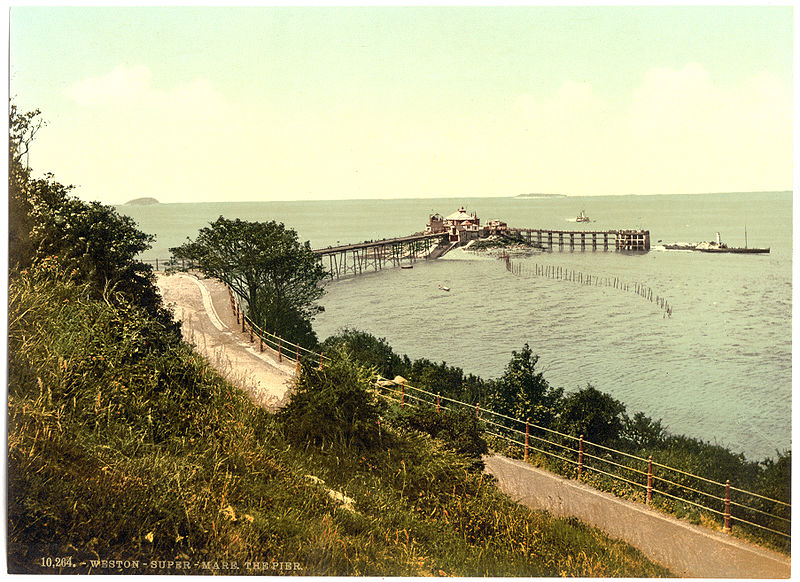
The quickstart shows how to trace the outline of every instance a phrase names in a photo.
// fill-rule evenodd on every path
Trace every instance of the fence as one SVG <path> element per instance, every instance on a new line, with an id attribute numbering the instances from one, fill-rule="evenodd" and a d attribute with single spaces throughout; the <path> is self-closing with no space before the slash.
<path id="1" fill-rule="evenodd" d="M 594 286 L 604 286 L 627 292 L 632 292 L 653 303 L 663 310 L 666 316 L 671 318 L 672 308 L 667 299 L 656 294 L 653 289 L 643 283 L 635 282 L 626 282 L 617 277 L 605 276 L 599 276 L 569 269 L 556 265 L 548 265 L 535 263 L 531 265 L 511 261 L 508 254 L 501 256 L 505 258 L 507 271 L 519 276 L 528 275 L 568 281 L 583 285 Z"/>
<path id="2" fill-rule="evenodd" d="M 682 503 L 722 520 L 722 531 L 730 534 L 733 522 L 776 536 L 785 541 L 790 540 L 791 504 L 732 486 L 729 479 L 723 483 L 654 461 L 651 455 L 647 459 L 595 443 L 542 426 L 515 418 L 481 407 L 479 403 L 469 404 L 412 386 L 402 379 L 392 380 L 378 377 L 374 386 L 381 396 L 393 398 L 403 406 L 432 406 L 438 413 L 441 409 L 452 410 L 458 407 L 472 410 L 485 425 L 487 433 L 521 450 L 526 461 L 537 455 L 562 474 L 573 476 L 596 487 L 608 489 L 608 484 L 601 482 L 603 478 L 612 481 L 611 491 L 617 495 L 642 500 L 649 505 L 658 501 L 660 506 L 680 516 Z M 231 307 L 242 332 L 248 334 L 250 343 L 258 341 L 261 353 L 265 346 L 276 354 L 280 363 L 284 359 L 295 362 L 297 373 L 303 360 L 322 367 L 329 358 L 266 331 L 248 318 L 232 291 L 228 286 Z"/>
<path id="3" fill-rule="evenodd" d="M 541 426 L 492 411 L 477 404 L 470 404 L 442 396 L 410 385 L 406 382 L 381 379 L 378 383 L 379 390 L 393 398 L 403 406 L 428 406 L 443 409 L 467 408 L 473 411 L 485 425 L 487 433 L 518 448 L 526 461 L 536 455 L 547 458 L 562 473 L 606 489 L 598 476 L 614 483 L 612 492 L 629 498 L 640 499 L 649 505 L 659 501 L 659 505 L 679 514 L 681 508 L 674 503 L 684 504 L 717 517 L 725 533 L 730 533 L 733 522 L 772 534 L 786 540 L 790 539 L 790 520 L 791 504 L 732 486 L 729 480 L 722 483 L 654 461 L 652 456 L 647 459 L 595 443 Z"/>
<path id="4" fill-rule="evenodd" d="M 153 266 L 155 272 L 162 271 L 179 270 L 183 271 L 196 268 L 194 262 L 190 260 L 172 258 L 168 259 L 162 259 L 156 258 L 154 259 L 150 259 L 140 260 L 140 262 Z"/>
<path id="5" fill-rule="evenodd" d="M 226 285 L 230 299 L 231 308 L 236 318 L 237 324 L 241 324 L 241 333 L 249 333 L 249 342 L 254 343 L 258 339 L 260 352 L 264 352 L 265 346 L 275 352 L 280 363 L 285 359 L 295 363 L 298 374 L 303 356 L 309 359 L 319 360 L 319 365 L 323 366 L 324 354 L 315 352 L 272 333 L 268 332 L 253 322 L 246 314 L 240 303 L 236 299 L 232 290 Z"/>

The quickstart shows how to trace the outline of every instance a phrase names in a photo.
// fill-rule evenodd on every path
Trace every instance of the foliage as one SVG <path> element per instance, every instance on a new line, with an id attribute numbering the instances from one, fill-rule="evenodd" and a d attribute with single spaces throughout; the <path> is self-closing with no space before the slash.
<path id="1" fill-rule="evenodd" d="M 178 327 L 164 308 L 154 284 L 151 267 L 135 258 L 149 247 L 154 237 L 140 232 L 130 217 L 120 215 L 111 207 L 96 202 L 86 203 L 70 195 L 72 188 L 56 182 L 51 174 L 35 179 L 31 177 L 30 170 L 22 165 L 22 157 L 26 156 L 34 135 L 42 125 L 38 111 L 20 115 L 12 103 L 10 120 L 9 185 L 10 235 L 9 255 L 12 268 L 25 268 L 37 261 L 57 262 L 61 269 L 90 284 L 90 291 L 94 297 L 112 301 L 116 300 L 131 301 L 144 308 L 177 333 Z"/>
<path id="2" fill-rule="evenodd" d="M 443 408 L 438 412 L 433 407 L 402 407 L 394 406 L 391 410 L 393 414 L 388 418 L 392 423 L 405 428 L 421 431 L 440 441 L 444 447 L 470 460 L 471 470 L 482 471 L 484 466 L 482 457 L 489 452 L 488 446 L 484 437 L 485 430 L 473 412 L 462 408 L 452 410 Z"/>
<path id="3" fill-rule="evenodd" d="M 406 355 L 403 359 L 393 351 L 384 338 L 378 338 L 366 332 L 347 328 L 328 338 L 321 345 L 321 349 L 325 352 L 344 346 L 354 359 L 362 365 L 374 368 L 380 376 L 391 379 L 398 375 L 403 376 L 407 375 L 407 370 L 410 365 L 410 361 Z"/>
<path id="4" fill-rule="evenodd" d="M 296 389 L 289 404 L 278 414 L 289 440 L 298 443 L 309 442 L 321 446 L 336 444 L 343 444 L 357 448 L 368 448 L 376 445 L 379 440 L 379 425 L 380 403 L 371 388 L 374 376 L 371 371 L 356 363 L 344 348 L 328 354 L 329 360 L 321 367 L 311 363 L 305 363 L 296 384 Z"/>
<path id="5" fill-rule="evenodd" d="M 92 566 L 92 560 L 127 560 L 156 565 L 146 573 L 175 574 L 167 562 L 191 562 L 189 573 L 277 574 L 270 562 L 289 562 L 292 573 L 309 575 L 436 576 L 661 576 L 669 574 L 631 548 L 588 527 L 523 508 L 499 493 L 488 477 L 468 471 L 466 461 L 423 433 L 384 425 L 379 440 L 348 448 L 345 439 L 329 440 L 324 448 L 290 446 L 284 436 L 284 425 L 254 405 L 141 308 L 126 302 L 109 303 L 93 298 L 91 284 L 62 270 L 56 260 L 39 262 L 12 279 L 9 292 L 8 529 L 9 572 L 22 573 L 144 573 L 115 567 Z M 307 369 L 306 376 L 330 384 L 340 378 L 360 385 L 369 375 L 344 358 L 318 374 Z M 78 568 L 42 568 L 41 556 L 73 556 Z M 221 570 L 236 561 L 239 571 Z"/>
<path id="6" fill-rule="evenodd" d="M 217 220 L 199 231 L 197 238 L 171 250 L 175 258 L 193 260 L 204 274 L 226 282 L 232 290 L 246 301 L 248 316 L 258 325 L 291 341 L 308 346 L 316 346 L 316 337 L 310 324 L 314 316 L 323 309 L 315 303 L 324 293 L 319 284 L 327 274 L 317 260 L 308 242 L 300 244 L 296 232 L 275 221 L 261 222 L 244 221 L 240 219 L 230 220 L 220 216 Z"/>
<path id="7" fill-rule="evenodd" d="M 586 388 L 578 391 L 564 398 L 561 404 L 561 412 L 556 423 L 557 430 L 575 436 L 583 435 L 585 439 L 594 443 L 606 446 L 612 446 L 618 443 L 623 427 L 623 416 L 625 408 L 621 402 L 587 384 Z"/>
<path id="8" fill-rule="evenodd" d="M 563 390 L 551 388 L 545 378 L 543 372 L 535 370 L 538 359 L 527 343 L 520 352 L 512 351 L 512 358 L 506 367 L 504 374 L 493 383 L 493 395 L 490 406 L 498 412 L 519 419 L 531 418 L 533 422 L 546 426 L 550 425 L 554 417 L 558 414 L 557 405 L 563 394 Z"/>
<path id="9" fill-rule="evenodd" d="M 648 417 L 642 412 L 636 412 L 633 417 L 623 416 L 622 439 L 630 447 L 634 450 L 655 448 L 661 445 L 667 437 L 666 432 L 662 425 L 661 420 L 655 421 Z"/>

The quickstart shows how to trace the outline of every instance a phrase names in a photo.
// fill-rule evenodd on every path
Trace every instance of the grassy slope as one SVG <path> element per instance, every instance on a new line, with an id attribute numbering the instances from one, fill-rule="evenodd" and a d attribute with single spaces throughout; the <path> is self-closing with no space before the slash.
<path id="1" fill-rule="evenodd" d="M 242 574 L 251 562 L 298 562 L 304 575 L 399 575 L 652 576 L 669 575 L 629 547 L 575 521 L 559 520 L 518 506 L 497 492 L 489 478 L 464 470 L 465 462 L 421 434 L 395 430 L 387 448 L 379 441 L 367 451 L 289 447 L 275 418 L 252 404 L 242 392 L 226 383 L 185 344 L 170 340 L 137 310 L 87 299 L 85 291 L 61 275 L 40 270 L 11 281 L 9 325 L 9 524 L 9 569 L 13 572 L 56 572 L 40 566 L 42 557 L 73 556 L 73 564 L 87 564 L 68 571 L 85 571 L 94 559 L 188 561 L 196 574 L 204 561 L 212 567 L 236 561 Z M 355 499 L 353 512 L 331 497 L 328 487 Z"/>

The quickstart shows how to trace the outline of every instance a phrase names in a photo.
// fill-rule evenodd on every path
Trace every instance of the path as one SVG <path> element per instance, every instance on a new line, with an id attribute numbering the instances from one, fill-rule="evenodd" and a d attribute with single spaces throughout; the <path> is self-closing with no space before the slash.
<path id="1" fill-rule="evenodd" d="M 279 363 L 276 356 L 267 347 L 260 353 L 259 343 L 251 344 L 248 337 L 241 333 L 241 328 L 232 312 L 227 288 L 218 280 L 199 278 L 191 274 L 179 273 L 168 275 L 157 272 L 157 284 L 165 303 L 181 322 L 184 339 L 193 344 L 225 378 L 248 392 L 255 402 L 272 411 L 283 406 L 293 381 L 295 369 L 294 364 L 286 361 Z"/>
<path id="2" fill-rule="evenodd" d="M 650 509 L 644 505 L 621 499 L 574 480 L 564 478 L 521 461 L 495 455 L 485 458 L 487 472 L 498 478 L 499 488 L 517 502 L 532 508 L 544 510 L 556 516 L 572 516 L 634 546 L 652 560 L 662 564 L 678 575 L 701 578 L 790 578 L 790 559 L 777 553 L 712 530 L 675 519 Z"/>

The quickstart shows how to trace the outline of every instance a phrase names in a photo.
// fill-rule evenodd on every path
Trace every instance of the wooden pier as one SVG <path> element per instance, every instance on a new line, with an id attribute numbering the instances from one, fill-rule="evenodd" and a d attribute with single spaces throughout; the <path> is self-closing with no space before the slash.
<path id="1" fill-rule="evenodd" d="M 385 267 L 409 266 L 419 260 L 431 260 L 441 256 L 453 248 L 463 245 L 470 240 L 484 237 L 487 233 L 471 232 L 455 241 L 451 241 L 452 233 L 446 232 L 424 233 L 402 237 L 335 246 L 313 250 L 319 260 L 327 269 L 331 279 L 381 270 Z M 544 250 L 577 251 L 591 251 L 647 252 L 650 248 L 650 234 L 647 230 L 572 231 L 510 228 L 506 230 Z"/>
<path id="2" fill-rule="evenodd" d="M 418 234 L 402 237 L 316 249 L 313 251 L 324 266 L 327 262 L 329 275 L 332 279 L 350 275 L 356 275 L 364 272 L 381 270 L 387 266 L 413 265 L 417 260 L 435 259 L 454 246 L 449 242 L 447 233 L 436 233 L 434 234 Z"/>
<path id="3" fill-rule="evenodd" d="M 516 234 L 531 244 L 550 251 L 556 250 L 583 251 L 590 250 L 644 252 L 650 251 L 650 233 L 646 230 L 619 230 L 599 231 L 581 230 L 575 231 L 510 228 L 507 230 Z"/>

